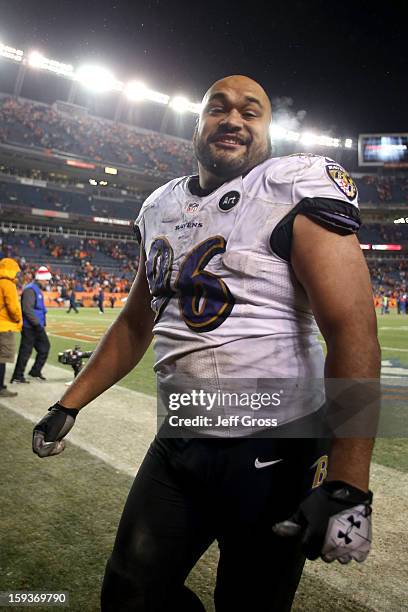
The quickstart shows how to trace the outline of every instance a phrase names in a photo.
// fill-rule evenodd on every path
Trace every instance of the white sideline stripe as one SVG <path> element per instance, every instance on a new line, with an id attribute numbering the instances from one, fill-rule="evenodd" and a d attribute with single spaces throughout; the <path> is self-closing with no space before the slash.
<path id="1" fill-rule="evenodd" d="M 111 387 L 123 392 L 135 394 L 138 397 L 142 398 L 156 401 L 156 396 L 154 395 L 147 394 L 139 391 L 133 390 L 119 384 L 116 384 Z"/>
<path id="2" fill-rule="evenodd" d="M 75 435 L 72 432 L 67 439 L 67 442 L 82 449 L 111 467 L 128 475 L 134 477 L 135 475 L 135 471 L 119 461 L 113 459 L 102 451 L 82 441 L 77 440 Z M 35 424 L 38 420 L 38 418 L 26 414 L 7 404 L 7 409 L 13 412 L 19 416 Z"/>
<path id="3" fill-rule="evenodd" d="M 113 459 L 102 451 L 87 443 L 77 440 L 74 434 L 70 433 L 67 441 L 71 444 L 78 447 L 99 459 L 110 466 L 131 476 L 135 476 L 135 471 L 129 468 L 121 462 Z M 406 477 L 406 473 L 400 470 L 372 462 L 371 464 L 374 469 L 386 472 L 389 476 L 398 479 L 402 476 Z M 7 404 L 6 408 L 21 417 L 33 423 L 38 422 L 38 418 L 35 417 L 22 412 L 14 407 Z M 132 391 L 127 389 L 123 389 L 124 391 L 133 393 Z"/>
<path id="4" fill-rule="evenodd" d="M 156 396 L 154 395 L 148 394 L 128 388 L 123 385 L 120 385 L 120 383 L 116 383 L 110 387 L 118 390 L 123 392 L 130 393 L 134 394 L 137 397 L 156 401 Z M 65 372 L 67 372 L 67 369 L 61 365 L 54 365 L 54 367 L 58 367 L 60 369 Z"/>
<path id="5" fill-rule="evenodd" d="M 354 600 L 380 612 L 388 612 L 392 610 L 403 609 L 401 602 L 405 601 L 406 589 L 406 577 L 400 560 L 405 558 L 406 553 L 403 543 L 407 530 L 404 514 L 408 501 L 408 474 L 395 469 L 372 463 L 372 478 L 376 493 L 377 534 L 373 551 L 364 566 L 358 568 L 358 580 L 355 565 L 351 568 L 335 565 L 329 567 L 321 561 L 306 564 L 305 572 L 342 592 L 349 593 L 350 582 L 354 585 L 353 596 Z M 68 442 L 86 452 L 91 456 L 126 476 L 133 477 L 145 452 L 142 447 L 143 454 L 133 466 L 117 459 L 124 454 L 121 443 L 126 443 L 125 439 L 115 438 L 121 445 L 115 449 L 110 445 L 110 455 L 88 443 L 93 435 L 97 443 L 105 444 L 99 425 L 109 432 L 109 415 L 105 411 L 101 419 L 97 420 L 82 432 L 82 438 L 78 440 L 74 429 L 67 438 Z M 37 422 L 42 415 L 26 414 L 26 409 L 31 410 L 33 396 L 31 390 L 23 385 L 21 391 L 22 398 L 29 402 L 26 407 L 20 404 L 18 409 L 13 405 L 14 399 L 1 398 L 0 404 L 32 423 Z M 46 375 L 53 374 L 58 384 L 62 383 L 59 373 L 65 370 L 61 367 L 47 365 Z M 143 394 L 117 386 L 113 393 L 125 394 L 134 398 Z M 141 444 L 147 448 L 147 440 L 139 438 L 136 434 L 131 440 L 132 447 Z M 392 582 L 392 587 L 386 588 L 372 577 L 383 573 L 385 584 Z M 43 383 L 32 383 L 33 391 L 43 388 Z M 147 424 L 146 418 L 139 421 L 139 429 Z M 145 394 L 144 397 L 154 401 L 153 397 Z M 152 411 L 148 419 L 154 418 Z M 200 571 L 200 564 L 195 571 Z M 109 439 L 106 448 L 109 450 Z"/>
<path id="6" fill-rule="evenodd" d="M 396 351 L 399 352 L 408 352 L 408 349 L 403 348 L 399 348 L 389 347 L 384 346 L 383 345 L 382 350 Z"/>

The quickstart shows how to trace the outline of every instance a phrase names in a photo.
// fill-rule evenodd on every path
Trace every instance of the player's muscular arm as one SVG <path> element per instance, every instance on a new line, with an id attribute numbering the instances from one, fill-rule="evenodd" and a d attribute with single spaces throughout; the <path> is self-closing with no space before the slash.
<path id="1" fill-rule="evenodd" d="M 127 301 L 125 306 L 115 321 L 109 328 L 97 346 L 90 360 L 60 400 L 61 404 L 67 408 L 81 408 L 97 397 L 131 371 L 142 358 L 152 339 L 152 331 L 154 315 L 150 307 L 151 298 L 145 272 L 145 259 L 141 252 L 139 268 Z"/>
<path id="2" fill-rule="evenodd" d="M 327 355 L 325 367 L 325 378 L 377 379 L 380 375 L 380 350 L 377 338 L 377 325 L 368 270 L 357 239 L 355 235 L 342 236 L 327 230 L 302 215 L 298 215 L 294 221 L 291 261 L 295 274 L 307 293 L 318 324 L 327 345 Z M 344 481 L 362 490 L 368 491 L 369 471 L 373 442 L 371 438 L 337 438 L 334 442 L 330 457 L 328 479 Z"/>

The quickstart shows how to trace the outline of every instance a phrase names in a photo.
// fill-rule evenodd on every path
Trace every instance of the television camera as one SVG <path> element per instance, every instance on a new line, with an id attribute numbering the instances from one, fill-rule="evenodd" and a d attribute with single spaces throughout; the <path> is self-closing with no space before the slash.
<path id="1" fill-rule="evenodd" d="M 58 352 L 58 359 L 59 363 L 66 365 L 70 365 L 73 369 L 75 378 L 78 375 L 84 365 L 83 360 L 90 358 L 92 355 L 92 351 L 81 351 L 80 345 L 76 345 L 74 349 L 68 349 L 62 352 Z"/>

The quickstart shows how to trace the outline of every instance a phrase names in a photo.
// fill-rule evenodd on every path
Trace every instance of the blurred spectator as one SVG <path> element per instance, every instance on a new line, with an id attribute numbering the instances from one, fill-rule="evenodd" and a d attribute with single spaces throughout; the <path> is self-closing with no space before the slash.
<path id="1" fill-rule="evenodd" d="M 11 255 L 19 262 L 22 270 L 22 284 L 30 282 L 36 264 L 46 263 L 52 266 L 53 276 L 49 283 L 49 290 L 59 291 L 60 297 L 56 300 L 68 300 L 68 291 L 73 281 L 75 293 L 86 291 L 91 292 L 104 283 L 108 291 L 117 293 L 129 291 L 138 267 L 139 258 L 137 242 L 132 241 L 126 242 L 115 242 L 103 240 L 70 237 L 27 234 L 23 235 L 9 233 L 0 235 L 1 245 L 1 250 L 4 256 Z M 33 264 L 27 265 L 25 258 L 21 256 L 21 252 L 25 252 L 31 248 L 30 258 Z M 59 267 L 63 265 L 66 272 L 61 272 Z"/>
<path id="2" fill-rule="evenodd" d="M 408 179 L 404 177 L 374 175 L 366 175 L 360 178 L 354 177 L 359 193 L 359 202 L 367 204 L 386 205 L 390 203 L 404 204 L 408 203 Z"/>
<path id="3" fill-rule="evenodd" d="M 20 331 L 22 327 L 22 313 L 17 292 L 16 283 L 17 274 L 20 272 L 20 268 L 16 261 L 10 258 L 3 258 L 0 262 L 0 397 L 13 397 L 18 394 L 8 390 L 4 384 L 6 364 L 14 361 L 16 349 L 15 340 L 15 333 Z"/>

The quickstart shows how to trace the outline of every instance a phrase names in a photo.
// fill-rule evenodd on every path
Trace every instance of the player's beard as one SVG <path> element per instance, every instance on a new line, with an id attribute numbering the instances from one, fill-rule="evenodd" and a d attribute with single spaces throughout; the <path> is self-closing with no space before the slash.
<path id="1" fill-rule="evenodd" d="M 210 143 L 198 138 L 196 131 L 193 138 L 194 153 L 197 159 L 206 170 L 215 176 L 229 180 L 245 173 L 271 156 L 271 146 L 268 140 L 263 149 L 259 147 L 252 149 L 254 145 L 250 142 L 246 144 L 245 152 L 242 155 L 234 157 L 228 157 L 228 155 L 223 155 L 221 150 L 217 156 L 211 152 Z"/>

